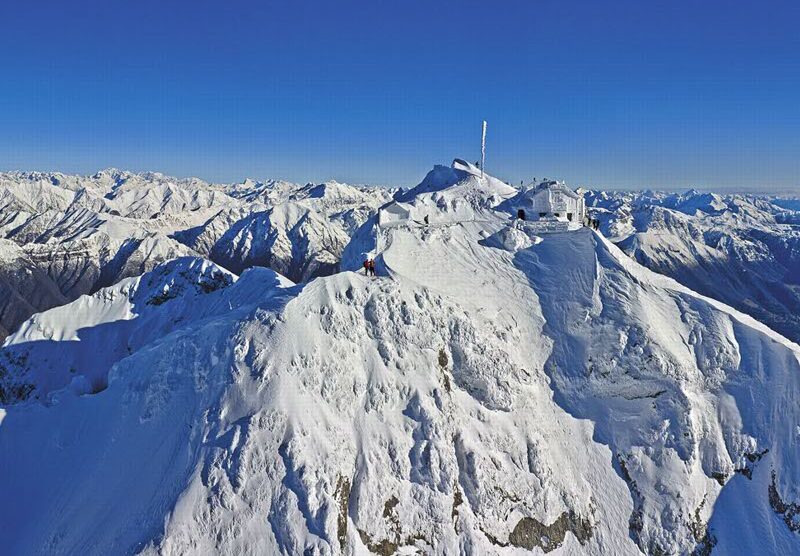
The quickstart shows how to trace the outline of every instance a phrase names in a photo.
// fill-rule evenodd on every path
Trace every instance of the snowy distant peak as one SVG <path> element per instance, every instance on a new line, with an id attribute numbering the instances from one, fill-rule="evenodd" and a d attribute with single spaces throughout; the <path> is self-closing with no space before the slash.
<path id="1" fill-rule="evenodd" d="M 5 213 L 16 211 L 23 211 L 33 213 L 43 212 L 49 210 L 65 210 L 72 202 L 75 196 L 75 190 L 60 186 L 53 183 L 52 176 L 31 175 L 0 174 L 0 206 Z"/>
<path id="2" fill-rule="evenodd" d="M 170 185 L 182 187 L 197 187 L 210 186 L 207 182 L 196 177 L 180 178 L 166 175 L 160 172 L 149 171 L 141 172 L 133 172 L 111 168 L 99 171 L 92 176 L 92 180 L 95 184 L 116 189 L 122 187 L 135 187 L 149 185 Z"/>
<path id="3" fill-rule="evenodd" d="M 330 180 L 320 183 L 307 183 L 303 185 L 282 180 L 269 180 L 261 182 L 249 178 L 240 183 L 230 185 L 225 188 L 226 193 L 234 198 L 252 202 L 258 200 L 270 205 L 275 205 L 288 201 L 296 201 L 306 199 L 322 199 L 332 204 L 348 204 L 362 203 L 371 204 L 371 199 L 385 197 L 385 192 L 393 190 L 385 188 L 369 186 L 357 186 Z"/>
<path id="4" fill-rule="evenodd" d="M 0 182 L 11 182 L 46 183 L 57 186 L 63 185 L 71 178 L 77 179 L 77 176 L 72 176 L 57 172 L 25 171 L 12 171 L 10 172 L 0 172 Z"/>
<path id="5" fill-rule="evenodd" d="M 276 204 L 285 200 L 294 191 L 300 188 L 298 184 L 282 180 L 276 180 L 258 181 L 247 177 L 243 182 L 230 185 L 224 188 L 224 191 L 233 198 L 247 202 L 261 202 L 269 205 Z"/>
<path id="6" fill-rule="evenodd" d="M 131 172 L 119 170 L 119 169 L 110 167 L 99 171 L 94 174 L 91 177 L 94 182 L 105 185 L 107 184 L 118 185 L 122 184 L 135 174 Z M 156 176 L 160 174 L 154 172 L 150 172 L 150 176 Z"/>
<path id="7" fill-rule="evenodd" d="M 316 276 L 330 274 L 339 270 L 339 259 L 349 237 L 341 226 L 325 219 L 325 215 L 316 212 L 298 202 L 285 202 L 266 211 L 252 214 L 233 224 L 214 244 L 209 253 L 210 258 L 237 273 L 247 268 L 258 265 L 272 268 L 296 282 L 306 281 Z"/>
<path id="8" fill-rule="evenodd" d="M 239 183 L 227 185 L 209 183 L 197 178 L 176 178 L 157 172 L 133 172 L 110 168 L 85 176 L 40 172 L 12 172 L 0 173 L 0 199 L 6 197 L 5 208 L 39 213 L 45 210 L 65 210 L 73 202 L 96 211 L 139 219 L 149 219 L 167 212 L 192 211 L 213 206 L 261 203 L 262 208 L 290 200 L 311 199 L 325 199 L 331 202 L 371 204 L 371 198 L 385 199 L 388 189 L 365 186 L 353 186 L 332 180 L 317 184 L 311 183 L 302 185 L 282 180 L 257 181 L 249 178 Z"/>
<path id="9" fill-rule="evenodd" d="M 589 191 L 586 195 L 587 206 L 613 211 L 644 212 L 659 209 L 674 211 L 703 220 L 720 222 L 725 221 L 732 225 L 750 226 L 774 222 L 776 217 L 786 217 L 785 210 L 777 204 L 774 199 L 748 194 L 730 194 L 724 195 L 692 189 L 682 193 L 671 193 L 655 191 Z"/>
<path id="10" fill-rule="evenodd" d="M 375 210 L 380 206 L 391 200 L 394 191 L 384 188 L 360 187 L 333 181 L 329 181 L 318 184 L 309 184 L 292 193 L 289 198 L 289 202 L 297 202 L 329 217 L 335 217 L 347 211 L 353 211 L 370 212 Z"/>
<path id="11" fill-rule="evenodd" d="M 729 208 L 721 196 L 713 193 L 704 193 L 695 189 L 691 189 L 683 193 L 671 195 L 665 198 L 662 202 L 663 206 L 674 209 L 687 214 L 694 215 L 699 212 L 707 214 L 718 214 Z"/>
<path id="12" fill-rule="evenodd" d="M 196 186 L 209 185 L 205 182 L 197 178 L 177 178 L 168 176 L 158 172 L 144 172 L 138 173 L 112 168 L 108 168 L 86 176 L 65 174 L 58 172 L 12 172 L 0 173 L 0 182 L 33 183 L 46 183 L 50 185 L 70 190 L 76 190 L 84 188 L 109 191 L 127 184 L 134 186 L 139 186 L 149 184 L 176 184 L 186 186 Z"/>
<path id="13" fill-rule="evenodd" d="M 293 196 L 295 198 L 326 198 L 339 200 L 343 200 L 351 202 L 355 200 L 363 201 L 364 197 L 364 192 L 360 189 L 350 185 L 331 180 L 318 184 L 309 183 L 297 191 Z"/>

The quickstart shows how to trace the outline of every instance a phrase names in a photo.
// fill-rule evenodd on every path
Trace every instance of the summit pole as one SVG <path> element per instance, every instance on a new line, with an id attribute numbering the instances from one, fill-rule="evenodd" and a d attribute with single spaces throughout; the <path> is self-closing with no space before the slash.
<path id="1" fill-rule="evenodd" d="M 485 156 L 485 147 L 487 126 L 487 122 L 483 119 L 482 125 L 482 129 L 481 152 L 481 177 L 484 178 Z"/>

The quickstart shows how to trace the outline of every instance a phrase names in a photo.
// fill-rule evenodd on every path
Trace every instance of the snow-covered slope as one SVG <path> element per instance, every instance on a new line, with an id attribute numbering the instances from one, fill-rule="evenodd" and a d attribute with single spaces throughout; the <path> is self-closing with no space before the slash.
<path id="1" fill-rule="evenodd" d="M 750 195 L 719 195 L 690 191 L 682 194 L 634 193 L 593 193 L 589 200 L 604 223 L 603 231 L 624 250 L 649 268 L 672 277 L 692 289 L 725 302 L 757 318 L 795 341 L 800 341 L 800 211 L 794 210 L 789 202 Z"/>
<path id="2" fill-rule="evenodd" d="M 238 280 L 209 264 L 188 258 L 32 319 L 3 347 L 7 376 L 25 374 L 39 398 L 6 405 L 0 414 L 0 498 L 17 502 L 0 507 L 0 544 L 6 553 L 285 554 L 458 554 L 575 554 L 798 553 L 800 347 L 747 316 L 642 267 L 590 229 L 532 238 L 524 226 L 494 209 L 502 199 L 488 179 L 470 175 L 403 199 L 409 218 L 378 227 L 379 218 L 366 219 L 345 251 L 344 271 L 294 287 L 266 271 L 247 271 Z M 106 389 L 62 388 L 73 358 L 24 374 L 26 362 L 59 345 L 59 352 L 88 354 L 107 343 L 115 355 L 90 372 L 108 377 Z M 355 271 L 364 252 L 378 253 L 379 276 L 373 280 Z M 221 287 L 207 293 L 192 287 L 212 273 Z M 177 296 L 155 306 L 144 301 L 175 290 L 182 283 Z M 413 216 L 430 216 L 427 226 Z"/>
<path id="3" fill-rule="evenodd" d="M 22 324 L 19 330 L 7 338 L 0 359 L 0 402 L 10 402 L 14 392 L 17 399 L 35 399 L 45 401 L 50 392 L 70 387 L 80 393 L 97 392 L 105 388 L 108 370 L 117 361 L 168 333 L 174 328 L 203 318 L 205 304 L 197 302 L 197 296 L 217 291 L 232 284 L 236 277 L 203 259 L 179 258 L 164 264 L 139 277 L 124 279 L 114 286 L 101 290 L 90 296 L 86 295 L 69 304 L 36 314 Z"/>

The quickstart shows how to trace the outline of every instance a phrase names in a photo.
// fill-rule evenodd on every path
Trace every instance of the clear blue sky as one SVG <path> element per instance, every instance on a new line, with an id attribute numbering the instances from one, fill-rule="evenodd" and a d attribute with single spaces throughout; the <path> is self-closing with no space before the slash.
<path id="1" fill-rule="evenodd" d="M 800 185 L 800 8 L 799 2 L 692 1 L 584 1 L 456 2 L 409 0 L 401 2 L 301 1 L 29 0 L 0 2 L 0 170 L 27 169 L 88 173 L 110 166 L 231 182 L 249 176 L 315 181 L 331 178 L 358 183 L 415 184 L 434 163 L 448 163 L 455 156 L 478 159 L 480 120 L 489 120 L 487 170 L 514 182 L 540 175 L 598 187 L 792 188 Z"/>

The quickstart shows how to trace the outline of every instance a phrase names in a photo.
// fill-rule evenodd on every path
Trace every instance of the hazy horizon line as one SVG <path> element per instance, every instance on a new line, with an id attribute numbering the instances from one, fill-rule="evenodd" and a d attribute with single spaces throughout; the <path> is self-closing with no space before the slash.
<path id="1" fill-rule="evenodd" d="M 85 178 L 91 178 L 103 172 L 114 171 L 136 175 L 157 174 L 178 180 L 187 180 L 196 179 L 211 185 L 230 185 L 241 184 L 248 180 L 262 183 L 280 181 L 302 185 L 336 182 L 359 187 L 375 187 L 393 189 L 410 189 L 422 182 L 400 185 L 387 183 L 354 181 L 331 177 L 321 180 L 297 180 L 274 176 L 261 178 L 245 175 L 245 177 L 232 180 L 218 180 L 208 179 L 195 174 L 179 175 L 168 171 L 154 170 L 138 170 L 122 168 L 115 166 L 108 166 L 91 172 L 33 169 L 0 169 L 0 174 L 57 174 Z M 771 186 L 767 185 L 731 186 L 677 185 L 667 186 L 661 185 L 617 186 L 590 185 L 583 183 L 575 183 L 556 177 L 545 176 L 521 181 L 523 187 L 535 181 L 551 179 L 561 181 L 574 188 L 580 187 L 586 190 L 614 192 L 644 192 L 681 193 L 693 190 L 710 193 L 784 196 L 789 195 L 800 197 L 800 186 Z M 519 180 L 508 180 L 486 171 L 488 174 L 516 188 L 520 187 Z"/>

